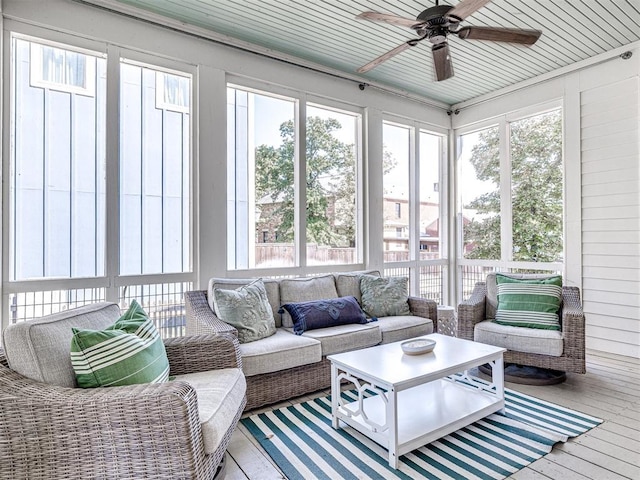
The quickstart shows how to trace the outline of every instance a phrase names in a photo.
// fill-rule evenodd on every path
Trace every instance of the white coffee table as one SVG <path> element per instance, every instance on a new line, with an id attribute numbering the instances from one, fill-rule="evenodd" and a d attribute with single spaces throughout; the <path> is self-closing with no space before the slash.
<path id="1" fill-rule="evenodd" d="M 327 356 L 331 362 L 332 386 L 332 425 L 336 430 L 342 421 L 386 448 L 389 453 L 389 466 L 397 469 L 400 456 L 455 431 L 497 411 L 504 411 L 504 383 L 503 348 L 437 334 L 420 337 L 437 341 L 432 353 L 417 355 L 404 354 L 398 342 Z M 467 369 L 488 363 L 492 366 L 493 377 L 490 384 L 469 375 Z M 358 393 L 358 400 L 351 402 L 344 401 L 340 396 L 342 380 L 352 382 Z M 446 377 L 458 373 L 462 375 L 464 383 Z M 379 394 L 364 398 L 367 389 Z"/>

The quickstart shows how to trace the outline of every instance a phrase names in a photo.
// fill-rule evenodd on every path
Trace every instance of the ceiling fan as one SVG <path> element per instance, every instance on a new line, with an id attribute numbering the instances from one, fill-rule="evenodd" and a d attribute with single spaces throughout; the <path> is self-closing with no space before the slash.
<path id="1" fill-rule="evenodd" d="M 442 5 L 436 0 L 435 6 L 428 8 L 422 12 L 414 19 L 409 19 L 395 15 L 371 11 L 364 12 L 356 16 L 357 19 L 362 19 L 393 24 L 408 27 L 415 31 L 419 38 L 412 39 L 387 52 L 358 69 L 358 73 L 365 73 L 394 56 L 426 39 L 432 44 L 432 52 L 437 81 L 446 80 L 454 75 L 447 37 L 450 33 L 464 40 L 483 40 L 521 44 L 529 46 L 535 43 L 542 33 L 538 30 L 517 29 L 496 27 L 460 27 L 460 22 L 492 0 L 461 0 L 456 6 Z"/>

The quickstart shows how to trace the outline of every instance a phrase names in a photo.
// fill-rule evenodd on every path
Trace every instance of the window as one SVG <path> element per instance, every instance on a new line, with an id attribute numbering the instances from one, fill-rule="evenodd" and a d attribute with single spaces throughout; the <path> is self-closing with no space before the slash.
<path id="1" fill-rule="evenodd" d="M 3 216 L 8 226 L 3 235 L 10 254 L 3 258 L 2 323 L 17 322 L 98 301 L 115 301 L 125 308 L 132 298 L 137 298 L 166 337 L 182 334 L 184 323 L 183 292 L 192 289 L 194 277 L 191 267 L 191 136 L 190 113 L 191 75 L 164 68 L 172 62 L 143 56 L 163 63 L 162 67 L 125 61 L 119 57 L 12 34 L 10 103 L 11 135 L 7 179 L 9 202 L 3 203 Z M 120 147 L 106 149 L 117 140 L 110 137 L 106 124 L 119 124 Z M 179 108 L 158 106 L 156 89 L 161 76 L 164 100 Z M 120 81 L 120 89 L 107 89 L 107 70 L 117 72 L 110 81 Z M 119 170 L 120 178 L 110 178 Z"/>
<path id="2" fill-rule="evenodd" d="M 292 266 L 295 262 L 294 196 L 294 149 L 296 134 L 294 128 L 295 100 L 234 88 L 228 88 L 228 161 L 227 165 L 228 185 L 227 205 L 228 269 L 246 269 L 260 267 Z M 275 232 L 275 242 L 267 248 L 256 243 L 257 232 L 266 230 Z"/>
<path id="3" fill-rule="evenodd" d="M 190 249 L 190 111 L 178 111 L 167 108 L 159 108 L 154 100 L 157 96 L 157 78 L 169 79 L 167 84 L 178 85 L 186 82 L 185 99 L 190 97 L 190 81 L 188 77 L 161 72 L 152 67 L 123 61 L 121 65 L 120 164 L 120 273 L 124 275 L 186 272 L 191 270 Z"/>
<path id="4" fill-rule="evenodd" d="M 440 304 L 447 299 L 443 288 L 447 282 L 447 252 L 443 250 L 448 233 L 441 230 L 440 218 L 446 218 L 446 211 L 439 196 L 447 194 L 433 188 L 441 183 L 441 166 L 446 158 L 446 134 L 432 132 L 416 122 L 400 123 L 385 121 L 383 125 L 383 184 L 384 200 L 383 205 L 385 274 L 408 276 L 410 293 L 435 300 Z"/>
<path id="5" fill-rule="evenodd" d="M 383 197 L 385 252 L 384 260 L 387 262 L 394 261 L 409 260 L 409 239 L 400 239 L 398 232 L 409 226 L 409 214 L 404 221 L 400 218 L 401 206 L 402 202 L 408 205 L 409 199 L 409 175 L 410 153 L 410 139 L 411 129 L 407 126 L 384 122 L 383 127 L 383 142 L 384 146 L 383 163 Z"/>
<path id="6" fill-rule="evenodd" d="M 308 104 L 306 110 L 307 115 L 306 136 L 306 215 L 307 265 L 346 264 L 357 263 L 357 249 L 359 197 L 357 194 L 358 136 L 359 115 L 315 105 Z"/>
<path id="7" fill-rule="evenodd" d="M 30 45 L 30 59 L 28 60 L 30 68 L 30 86 L 35 87 L 40 87 L 91 96 L 95 96 L 95 61 L 88 55 L 74 51 L 22 40 L 16 40 Z"/>
<path id="8" fill-rule="evenodd" d="M 156 91 L 156 108 L 160 109 L 177 111 L 187 113 L 190 111 L 190 78 L 185 76 L 156 71 L 155 74 L 156 83 L 155 87 Z"/>
<path id="9" fill-rule="evenodd" d="M 562 272 L 564 230 L 563 215 L 562 111 L 556 108 L 540 113 L 525 115 L 512 114 L 498 118 L 496 125 L 458 135 L 459 190 L 461 195 L 459 212 L 463 234 L 461 248 L 461 278 L 460 298 L 468 296 L 475 282 L 483 280 L 487 273 L 498 269 L 502 271 Z"/>
<path id="10" fill-rule="evenodd" d="M 419 152 L 420 172 L 419 178 L 420 182 L 420 224 L 419 239 L 420 259 L 424 260 L 441 258 L 442 254 L 441 215 L 439 185 L 440 170 L 439 166 L 442 155 L 442 149 L 443 136 L 421 130 L 419 134 L 420 144 Z"/>
<path id="11" fill-rule="evenodd" d="M 263 231 L 262 234 L 262 243 L 267 243 L 268 241 L 268 231 Z"/>
<path id="12" fill-rule="evenodd" d="M 461 194 L 463 243 L 463 257 L 473 259 L 501 259 L 501 218 L 500 185 L 499 131 L 497 126 L 459 136 L 460 189 Z"/>
<path id="13" fill-rule="evenodd" d="M 561 110 L 546 113 L 510 122 L 511 195 L 512 215 L 512 256 L 514 261 L 545 262 L 563 262 L 563 178 Z"/>
<path id="14" fill-rule="evenodd" d="M 106 61 L 98 55 L 92 55 L 62 48 L 54 48 L 18 38 L 12 40 L 14 55 L 13 131 L 14 141 L 12 153 L 10 194 L 11 198 L 10 279 L 16 281 L 31 279 L 91 277 L 105 275 L 105 155 L 104 138 L 105 120 Z M 33 73 L 33 61 L 41 68 L 48 87 L 57 82 L 74 88 L 63 90 L 42 87 L 42 82 L 29 82 L 29 72 Z M 86 76 L 81 75 L 89 69 L 97 73 L 96 95 L 91 97 L 80 95 L 74 87 L 88 87 Z M 34 52 L 45 53 L 44 57 L 33 56 Z"/>
<path id="15" fill-rule="evenodd" d="M 227 212 L 228 224 L 227 261 L 229 269 L 241 269 L 338 264 L 352 264 L 358 262 L 358 238 L 361 221 L 358 181 L 360 115 L 320 104 L 305 104 L 306 139 L 301 141 L 295 119 L 298 99 L 231 86 L 228 90 L 228 201 Z M 298 152 L 302 144 L 306 145 L 304 194 L 295 173 L 301 169 Z M 264 246 L 265 230 L 274 241 Z M 304 205 L 304 222 L 299 219 L 300 205 Z M 299 234 L 302 222 L 306 228 Z"/>

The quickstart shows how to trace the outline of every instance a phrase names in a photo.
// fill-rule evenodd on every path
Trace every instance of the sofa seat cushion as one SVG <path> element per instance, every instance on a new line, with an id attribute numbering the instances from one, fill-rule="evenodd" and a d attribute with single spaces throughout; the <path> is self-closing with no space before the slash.
<path id="1" fill-rule="evenodd" d="M 72 328 L 101 330 L 112 324 L 119 318 L 121 313 L 118 304 L 103 302 L 88 305 L 54 314 L 41 319 L 36 319 L 9 325 L 3 332 L 3 345 L 8 362 L 11 369 L 24 376 L 40 382 L 65 387 L 76 387 L 76 377 L 71 363 L 70 346 L 73 335 Z"/>
<path id="2" fill-rule="evenodd" d="M 281 304 L 285 304 L 292 303 L 326 299 L 333 299 L 338 297 L 334 276 L 330 274 L 321 276 L 305 278 L 284 279 L 280 280 L 280 298 Z M 282 326 L 289 328 L 293 327 L 293 321 L 289 313 L 285 311 L 282 314 Z"/>
<path id="3" fill-rule="evenodd" d="M 315 330 L 306 331 L 302 336 L 312 338 L 320 342 L 323 356 L 359 349 L 376 345 L 380 343 L 381 339 L 381 332 L 377 325 L 378 321 L 364 325 L 358 324 L 338 325 Z"/>
<path id="4" fill-rule="evenodd" d="M 189 384 L 196 392 L 198 401 L 198 411 L 201 424 L 205 454 L 213 454 L 220 444 L 225 434 L 233 424 L 234 419 L 240 408 L 246 392 L 246 383 L 245 378 L 241 370 L 237 368 L 229 368 L 181 375 L 177 375 L 174 381 L 183 381 Z"/>
<path id="5" fill-rule="evenodd" d="M 274 335 L 253 342 L 240 345 L 244 375 L 251 376 L 283 370 L 298 366 L 319 362 L 322 356 L 321 345 L 319 341 L 308 337 L 296 335 L 282 328 L 277 328 Z"/>
<path id="6" fill-rule="evenodd" d="M 513 351 L 553 356 L 561 356 L 563 353 L 563 336 L 561 331 L 518 327 L 498 324 L 491 320 L 487 320 L 477 324 L 474 328 L 474 341 L 505 348 Z"/>
<path id="7" fill-rule="evenodd" d="M 433 320 L 419 316 L 409 315 L 406 316 L 392 316 L 380 317 L 377 323 L 382 335 L 381 343 L 385 344 L 408 339 L 433 333 Z"/>

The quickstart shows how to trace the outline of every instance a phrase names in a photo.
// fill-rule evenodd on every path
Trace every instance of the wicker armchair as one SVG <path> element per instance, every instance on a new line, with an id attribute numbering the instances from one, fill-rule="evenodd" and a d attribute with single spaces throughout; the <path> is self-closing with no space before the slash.
<path id="1" fill-rule="evenodd" d="M 223 469 L 226 449 L 245 404 L 244 398 L 227 432 L 219 432 L 219 445 L 213 454 L 205 454 L 198 408 L 198 399 L 195 389 L 185 381 L 91 389 L 69 388 L 39 382 L 21 375 L 10 369 L 4 351 L 0 351 L 0 478 L 43 480 L 62 478 L 211 479 Z M 170 364 L 170 375 L 176 375 L 228 368 L 242 368 L 237 339 L 223 334 L 218 336 L 208 335 L 167 339 L 165 345 Z"/>
<path id="2" fill-rule="evenodd" d="M 504 355 L 504 362 L 553 370 L 577 373 L 585 373 L 585 320 L 580 299 L 580 292 L 577 287 L 563 286 L 560 316 L 563 348 L 560 356 L 538 354 L 509 350 Z M 491 308 L 487 295 L 487 282 L 478 282 L 469 298 L 458 305 L 458 337 L 474 341 L 474 327 L 480 322 L 487 320 L 487 310 Z"/>

